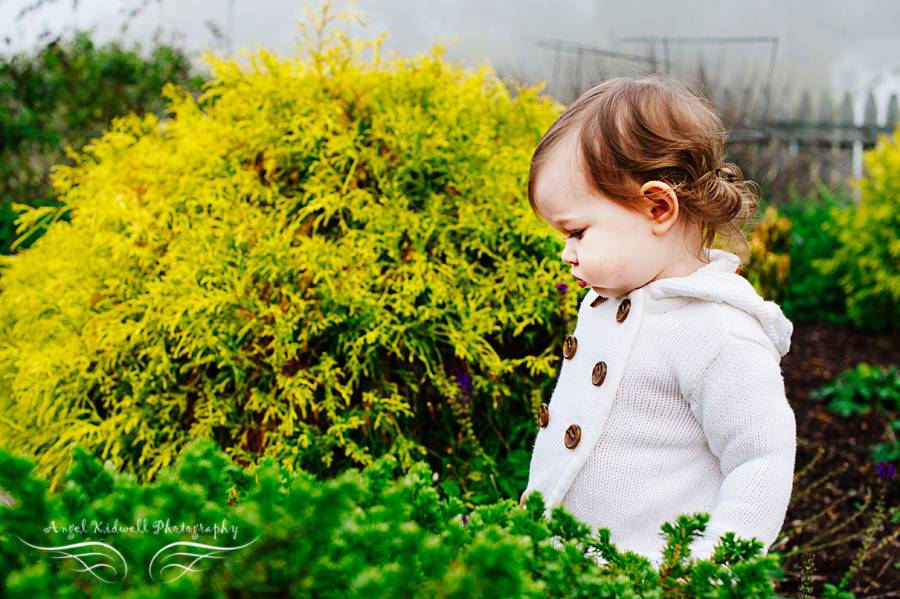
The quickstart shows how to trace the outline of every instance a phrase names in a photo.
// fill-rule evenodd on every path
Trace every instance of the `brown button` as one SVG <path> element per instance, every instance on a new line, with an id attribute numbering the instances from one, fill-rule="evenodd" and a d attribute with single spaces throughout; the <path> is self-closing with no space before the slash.
<path id="1" fill-rule="evenodd" d="M 571 335 L 566 338 L 564 345 L 564 359 L 571 359 L 574 355 L 576 351 L 577 347 L 577 339 Z"/>
<path id="2" fill-rule="evenodd" d="M 630 306 L 631 304 L 630 299 L 625 298 L 620 304 L 617 311 L 616 318 L 617 322 L 621 323 L 626 319 L 630 311 Z"/>
<path id="3" fill-rule="evenodd" d="M 607 366 L 604 361 L 599 361 L 594 367 L 592 373 L 592 382 L 594 386 L 601 386 L 605 379 L 607 372 Z"/>
<path id="4" fill-rule="evenodd" d="M 546 403 L 542 403 L 539 408 L 538 415 L 538 422 L 541 428 L 547 428 L 549 421 L 549 408 Z"/>
<path id="5" fill-rule="evenodd" d="M 573 449 L 579 444 L 581 436 L 581 430 L 579 425 L 573 424 L 568 427 L 565 434 L 565 446 L 569 449 Z"/>
<path id="6" fill-rule="evenodd" d="M 606 301 L 607 297 L 598 296 L 591 302 L 590 306 L 593 308 L 599 305 L 605 301 Z"/>

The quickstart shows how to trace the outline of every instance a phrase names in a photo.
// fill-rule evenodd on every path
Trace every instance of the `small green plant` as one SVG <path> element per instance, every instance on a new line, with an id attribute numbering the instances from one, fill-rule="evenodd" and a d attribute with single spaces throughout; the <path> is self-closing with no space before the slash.
<path id="1" fill-rule="evenodd" d="M 861 363 L 856 368 L 844 372 L 824 386 L 811 392 L 811 398 L 829 401 L 827 408 L 845 417 L 853 415 L 866 414 L 874 411 L 882 417 L 885 427 L 886 442 L 872 446 L 871 451 L 873 462 L 892 462 L 900 459 L 900 447 L 897 442 L 895 432 L 900 430 L 900 376 L 896 365 L 886 369 Z"/>
<path id="2" fill-rule="evenodd" d="M 866 414 L 874 410 L 885 415 L 895 415 L 900 409 L 900 379 L 896 365 L 886 368 L 860 363 L 856 368 L 843 372 L 823 387 L 815 390 L 810 394 L 814 399 L 828 400 L 828 409 L 837 412 L 844 417 L 853 415 Z"/>
<path id="3" fill-rule="evenodd" d="M 13 598 L 106 597 L 320 597 L 330 599 L 361 597 L 425 599 L 632 597 L 735 599 L 773 597 L 775 577 L 781 576 L 777 555 L 759 556 L 760 544 L 725 535 L 711 560 L 692 560 L 688 544 L 705 529 L 708 514 L 685 515 L 661 528 L 667 539 L 663 562 L 657 569 L 641 556 L 616 550 L 604 528 L 596 534 L 558 506 L 547 518 L 540 493 L 531 494 L 523 507 L 510 499 L 469 509 L 456 498 L 440 499 L 427 463 L 416 462 L 405 475 L 396 476 L 397 460 L 389 455 L 360 472 L 354 468 L 324 482 L 305 472 L 291 471 L 266 458 L 252 471 L 241 470 L 209 440 L 189 442 L 171 466 L 162 469 L 153 483 L 143 485 L 77 449 L 62 492 L 49 494 L 46 482 L 35 476 L 33 461 L 0 450 L 0 485 L 11 497 L 11 507 L 0 507 L 0 595 Z"/>
<path id="4" fill-rule="evenodd" d="M 826 582 L 823 586 L 823 599 L 855 599 L 855 595 L 851 592 L 842 590 L 844 585 L 843 584 L 836 586 Z"/>
<path id="5" fill-rule="evenodd" d="M 812 579 L 815 571 L 814 564 L 814 555 L 811 553 L 807 553 L 803 555 L 802 569 L 800 574 L 801 582 L 799 593 L 799 599 L 812 599 L 813 586 L 812 585 Z"/>

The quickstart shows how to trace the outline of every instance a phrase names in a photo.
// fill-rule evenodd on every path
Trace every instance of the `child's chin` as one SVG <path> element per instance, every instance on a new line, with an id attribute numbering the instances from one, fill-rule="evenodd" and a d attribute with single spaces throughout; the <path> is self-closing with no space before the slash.
<path id="1" fill-rule="evenodd" d="M 635 289 L 620 289 L 606 288 L 593 286 L 590 288 L 599 295 L 603 297 L 612 298 L 616 298 L 623 297 Z"/>

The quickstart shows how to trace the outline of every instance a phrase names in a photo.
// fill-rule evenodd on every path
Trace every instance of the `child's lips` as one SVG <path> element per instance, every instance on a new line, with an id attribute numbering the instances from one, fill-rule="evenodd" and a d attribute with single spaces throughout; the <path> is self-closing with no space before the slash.
<path id="1" fill-rule="evenodd" d="M 579 287 L 584 288 L 587 286 L 587 283 L 584 281 L 573 275 L 573 278 L 575 278 Z"/>

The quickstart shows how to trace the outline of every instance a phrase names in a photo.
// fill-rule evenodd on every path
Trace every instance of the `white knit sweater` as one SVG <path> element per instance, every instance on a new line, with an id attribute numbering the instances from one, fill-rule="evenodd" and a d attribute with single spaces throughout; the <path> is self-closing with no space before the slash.
<path id="1" fill-rule="evenodd" d="M 734 273 L 740 262 L 735 255 L 711 249 L 710 263 L 689 276 L 657 280 L 620 298 L 611 298 L 591 308 L 597 294 L 591 290 L 582 302 L 574 335 L 577 341 L 575 355 L 565 360 L 550 403 L 548 425 L 537 432 L 526 495 L 539 489 L 549 509 L 559 504 L 594 529 L 607 527 L 618 550 L 639 553 L 658 565 L 664 546 L 660 525 L 681 515 L 703 512 L 711 514 L 705 535 L 691 546 L 692 558 L 709 558 L 719 537 L 730 531 L 745 539 L 756 537 L 768 549 L 781 529 L 791 494 L 796 444 L 795 417 L 786 400 L 779 362 L 789 348 L 792 326 L 776 304 L 762 300 L 747 280 Z M 565 444 L 566 429 L 575 423 L 581 427 L 581 441 L 571 450 Z M 600 360 L 607 364 L 607 375 L 599 388 L 592 383 L 592 370 Z M 621 301 L 630 299 L 630 311 L 621 323 L 615 318 Z"/>

